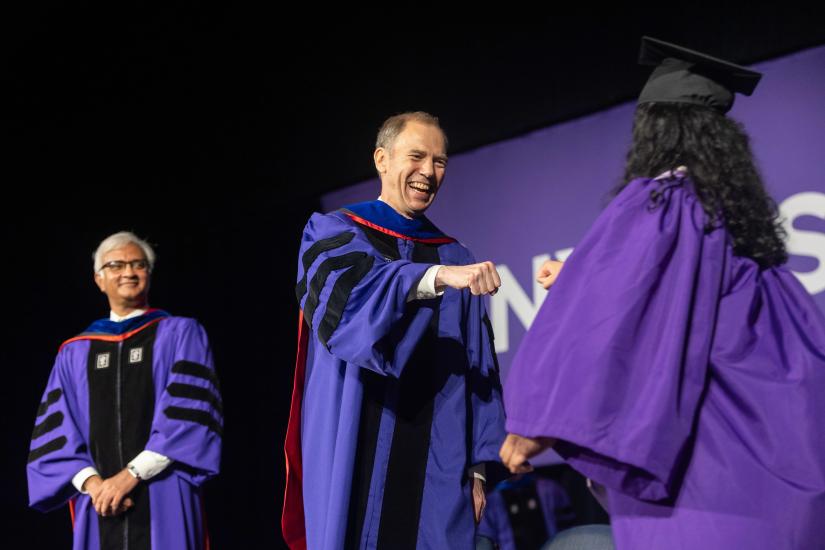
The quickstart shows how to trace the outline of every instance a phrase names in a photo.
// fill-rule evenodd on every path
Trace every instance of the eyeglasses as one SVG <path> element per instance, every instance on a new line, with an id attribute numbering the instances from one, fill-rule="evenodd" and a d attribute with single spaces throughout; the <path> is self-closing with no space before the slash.
<path id="1" fill-rule="evenodd" d="M 108 268 L 113 273 L 119 273 L 126 269 L 127 265 L 131 266 L 133 271 L 146 271 L 149 267 L 148 261 L 144 259 L 137 259 L 135 260 L 127 261 L 117 260 L 108 262 L 101 267 L 101 271 Z"/>

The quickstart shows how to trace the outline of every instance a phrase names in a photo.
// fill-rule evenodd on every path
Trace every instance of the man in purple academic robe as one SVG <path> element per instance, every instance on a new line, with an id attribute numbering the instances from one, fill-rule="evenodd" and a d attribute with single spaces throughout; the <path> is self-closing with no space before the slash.
<path id="1" fill-rule="evenodd" d="M 62 344 L 38 410 L 27 467 L 30 506 L 46 512 L 70 502 L 73 519 L 73 547 L 77 550 L 192 550 L 205 548 L 207 538 L 201 494 L 202 483 L 218 473 L 222 438 L 222 406 L 209 343 L 201 325 L 193 319 L 171 316 L 166 312 L 148 307 L 149 278 L 155 259 L 151 246 L 131 233 L 121 231 L 105 239 L 95 252 L 95 280 L 111 306 L 110 318 L 94 322 L 86 331 Z"/>
<path id="2" fill-rule="evenodd" d="M 506 388 L 508 438 L 500 454 L 512 471 L 527 470 L 526 459 L 550 445 L 580 472 L 605 487 L 616 549 L 784 550 L 825 547 L 825 423 L 825 319 L 794 275 L 782 265 L 787 258 L 775 207 L 765 192 L 741 126 L 724 116 L 736 91 L 751 94 L 760 75 L 748 69 L 651 39 L 645 39 L 642 59 L 659 64 L 642 93 L 634 125 L 634 139 L 622 188 L 570 256 L 517 353 Z"/>
<path id="3" fill-rule="evenodd" d="M 482 297 L 496 291 L 501 282 L 491 262 L 476 264 L 467 248 L 442 233 L 423 214 L 435 197 L 446 169 L 445 137 L 435 118 L 425 113 L 407 113 L 387 119 L 379 134 L 374 159 L 382 184 L 380 200 L 357 204 L 327 215 L 313 214 L 302 235 L 297 293 L 308 335 L 305 357 L 296 370 L 296 389 L 286 447 L 289 475 L 282 522 L 284 537 L 292 549 L 380 548 L 398 550 L 420 548 L 471 549 L 484 495 L 479 472 L 470 469 L 487 461 L 497 461 L 497 450 L 504 438 L 504 416 L 491 331 Z"/>

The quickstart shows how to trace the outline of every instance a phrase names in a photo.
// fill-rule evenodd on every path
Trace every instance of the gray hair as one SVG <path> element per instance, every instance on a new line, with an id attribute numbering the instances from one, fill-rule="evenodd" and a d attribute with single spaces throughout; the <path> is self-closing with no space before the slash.
<path id="1" fill-rule="evenodd" d="M 444 131 L 441 127 L 438 118 L 424 111 L 415 111 L 413 112 L 405 112 L 392 116 L 385 120 L 378 132 L 376 140 L 376 148 L 382 148 L 390 150 L 395 140 L 404 129 L 407 122 L 413 121 L 434 126 L 440 130 L 444 139 L 445 150 L 447 147 L 447 137 Z"/>
<path id="2" fill-rule="evenodd" d="M 103 266 L 103 257 L 109 252 L 116 249 L 121 248 L 129 244 L 135 244 L 141 248 L 148 263 L 150 272 L 153 270 L 156 257 L 155 253 L 151 245 L 131 232 L 125 231 L 121 231 L 105 238 L 99 245 L 93 254 L 94 270 L 96 272 L 100 271 Z"/>

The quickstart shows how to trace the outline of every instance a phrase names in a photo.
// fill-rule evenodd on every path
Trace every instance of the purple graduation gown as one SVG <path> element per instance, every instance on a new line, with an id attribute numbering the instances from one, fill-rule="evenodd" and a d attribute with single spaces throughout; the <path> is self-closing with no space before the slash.
<path id="1" fill-rule="evenodd" d="M 303 476 L 303 508 L 307 547 L 314 550 L 350 548 L 423 549 L 473 549 L 475 528 L 468 466 L 495 460 L 504 436 L 504 414 L 491 330 L 482 298 L 449 288 L 440 298 L 407 301 L 411 291 L 432 264 L 470 265 L 474 261 L 467 248 L 445 236 L 425 219 L 407 220 L 378 200 L 326 215 L 313 214 L 305 228 L 301 246 L 297 293 L 309 331 L 300 433 Z"/>
<path id="2" fill-rule="evenodd" d="M 654 549 L 771 549 L 825 548 L 825 344 L 825 319 L 799 282 L 785 267 L 762 269 L 751 259 L 735 256 L 726 230 L 704 231 L 706 217 L 688 179 L 634 180 L 612 201 L 572 254 L 515 356 L 505 393 L 509 433 L 559 438 L 555 448 L 576 470 L 607 487 L 611 519 L 617 550 Z"/>
<path id="3" fill-rule="evenodd" d="M 141 316 L 118 323 L 104 319 L 96 322 L 83 334 L 64 343 L 59 352 L 38 411 L 27 468 L 30 506 L 42 511 L 53 510 L 71 499 L 74 510 L 73 548 L 77 550 L 126 550 L 192 550 L 205 548 L 205 531 L 200 488 L 204 481 L 219 472 L 222 430 L 222 407 L 209 344 L 204 330 L 195 319 L 170 316 L 161 310 L 151 310 Z M 78 493 L 70 481 L 82 468 L 94 466 L 105 479 L 122 470 L 128 461 L 145 449 L 165 455 L 173 461 L 162 473 L 138 485 L 131 495 L 136 505 L 122 515 L 99 518 L 88 495 Z"/>

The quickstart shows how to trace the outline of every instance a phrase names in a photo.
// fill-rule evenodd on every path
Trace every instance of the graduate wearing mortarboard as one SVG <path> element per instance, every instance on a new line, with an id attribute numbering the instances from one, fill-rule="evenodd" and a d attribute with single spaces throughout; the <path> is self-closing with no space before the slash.
<path id="1" fill-rule="evenodd" d="M 553 287 L 515 356 L 505 393 L 508 437 L 500 455 L 513 472 L 528 470 L 526 460 L 549 445 L 585 476 L 605 487 L 616 549 L 777 549 L 825 548 L 821 523 L 825 509 L 825 320 L 807 292 L 784 265 L 787 256 L 774 202 L 767 195 L 741 125 L 725 116 L 737 93 L 751 95 L 761 75 L 739 66 L 657 40 L 644 38 L 640 62 L 656 66 L 639 99 L 624 180 L 613 199 L 558 273 L 557 266 L 542 274 Z"/>

